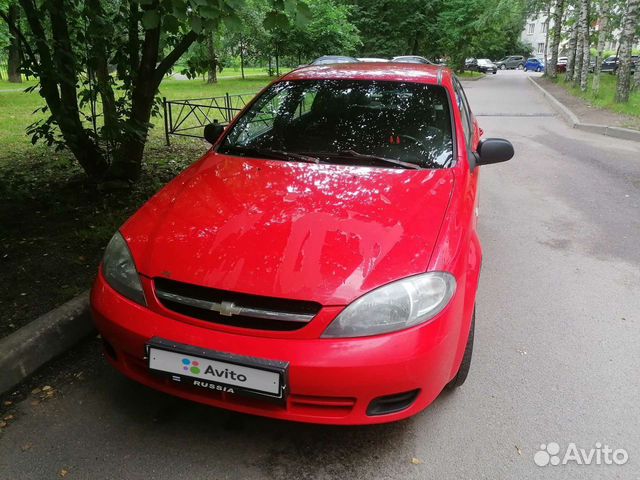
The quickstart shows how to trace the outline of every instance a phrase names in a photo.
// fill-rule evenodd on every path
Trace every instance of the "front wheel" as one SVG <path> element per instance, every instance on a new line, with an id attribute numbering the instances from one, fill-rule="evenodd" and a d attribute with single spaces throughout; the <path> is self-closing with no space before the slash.
<path id="1" fill-rule="evenodd" d="M 474 339 L 475 321 L 475 307 L 474 309 L 468 339 L 459 369 L 456 375 L 446 386 L 446 388 L 451 389 L 457 388 L 464 384 L 469 372 L 471 363 Z"/>
<path id="2" fill-rule="evenodd" d="M 492 73 L 493 74 L 495 75 L 497 72 L 497 70 L 493 70 Z"/>
<path id="3" fill-rule="evenodd" d="M 542 70 L 539 66 L 536 70 L 536 72 L 540 73 Z"/>
<path id="4" fill-rule="evenodd" d="M 524 69 L 524 65 L 523 64 L 519 64 L 517 68 L 518 70 L 522 70 Z"/>
<path id="5" fill-rule="evenodd" d="M 526 73 L 528 71 L 527 67 L 524 67 L 523 69 Z"/>

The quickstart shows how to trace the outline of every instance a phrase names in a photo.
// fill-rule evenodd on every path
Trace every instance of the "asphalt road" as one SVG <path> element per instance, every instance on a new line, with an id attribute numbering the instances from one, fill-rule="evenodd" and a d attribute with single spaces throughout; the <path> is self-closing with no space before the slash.
<path id="1" fill-rule="evenodd" d="M 571 130 L 558 118 L 522 72 L 502 72 L 465 86 L 486 136 L 506 137 L 514 143 L 517 155 L 511 162 L 482 168 L 480 222 L 485 256 L 479 295 L 474 359 L 468 382 L 455 393 L 445 393 L 422 414 L 401 423 L 367 428 L 338 428 L 293 424 L 229 413 L 174 399 L 130 382 L 108 368 L 96 354 L 97 343 L 89 343 L 43 373 L 27 387 L 27 395 L 5 410 L 14 417 L 0 435 L 0 479 L 56 479 L 63 469 L 68 479 L 291 479 L 562 478 L 639 478 L 640 470 L 640 144 Z M 559 443 L 562 456 L 570 443 L 588 451 L 598 445 L 625 450 L 629 456 L 625 465 L 535 465 L 534 454 L 549 442 Z M 31 387 L 52 384 L 56 394 L 36 405 Z"/>

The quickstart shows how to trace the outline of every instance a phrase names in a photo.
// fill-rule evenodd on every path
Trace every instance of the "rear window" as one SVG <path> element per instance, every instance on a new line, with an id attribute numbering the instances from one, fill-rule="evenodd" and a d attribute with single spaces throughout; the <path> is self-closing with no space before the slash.
<path id="1" fill-rule="evenodd" d="M 256 156 L 255 151 L 275 151 L 322 157 L 323 153 L 329 154 L 326 160 L 333 163 L 358 163 L 358 158 L 337 158 L 335 154 L 346 151 L 356 152 L 363 155 L 373 155 L 415 164 L 424 168 L 443 168 L 451 165 L 453 154 L 451 116 L 447 91 L 442 86 L 403 82 L 348 80 L 306 80 L 280 82 L 273 85 L 260 96 L 229 132 L 217 151 L 225 154 Z"/>

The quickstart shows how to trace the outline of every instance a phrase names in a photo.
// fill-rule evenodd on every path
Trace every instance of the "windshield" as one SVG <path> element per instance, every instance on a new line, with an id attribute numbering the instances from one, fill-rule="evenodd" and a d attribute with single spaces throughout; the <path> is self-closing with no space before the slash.
<path id="1" fill-rule="evenodd" d="M 351 80 L 306 80 L 302 81 L 285 81 L 274 84 L 261 95 L 230 130 L 218 149 L 220 153 L 261 158 L 277 158 L 276 154 L 287 160 L 300 161 L 311 160 L 347 164 L 368 164 L 400 169 L 399 162 L 425 168 L 441 168 L 450 166 L 453 156 L 452 127 L 447 93 L 443 87 L 416 83 Z"/>

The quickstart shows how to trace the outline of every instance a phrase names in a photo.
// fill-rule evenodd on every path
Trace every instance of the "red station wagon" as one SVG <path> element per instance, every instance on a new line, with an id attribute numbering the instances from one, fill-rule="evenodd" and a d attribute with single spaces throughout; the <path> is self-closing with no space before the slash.
<path id="1" fill-rule="evenodd" d="M 395 421 L 421 412 L 446 387 L 460 386 L 468 374 L 472 352 L 476 296 L 483 254 L 477 232 L 477 190 L 480 165 L 504 161 L 514 156 L 510 142 L 500 139 L 483 139 L 460 84 L 449 69 L 431 65 L 387 63 L 361 63 L 302 67 L 278 79 L 262 91 L 227 128 L 211 124 L 204 131 L 213 148 L 160 191 L 120 228 L 108 245 L 91 296 L 92 311 L 110 362 L 129 378 L 169 394 L 226 409 L 287 420 L 333 424 L 369 424 Z"/>

